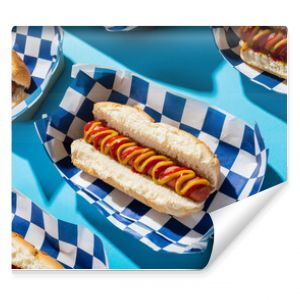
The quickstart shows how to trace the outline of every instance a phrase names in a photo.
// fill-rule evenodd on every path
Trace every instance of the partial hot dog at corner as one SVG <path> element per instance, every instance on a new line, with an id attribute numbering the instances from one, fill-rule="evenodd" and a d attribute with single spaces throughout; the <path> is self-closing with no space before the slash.
<path id="1" fill-rule="evenodd" d="M 287 78 L 287 28 L 283 26 L 241 26 L 240 31 L 240 35 L 241 39 L 240 44 L 241 45 L 240 54 L 241 58 L 248 64 L 268 72 L 285 79 Z"/>

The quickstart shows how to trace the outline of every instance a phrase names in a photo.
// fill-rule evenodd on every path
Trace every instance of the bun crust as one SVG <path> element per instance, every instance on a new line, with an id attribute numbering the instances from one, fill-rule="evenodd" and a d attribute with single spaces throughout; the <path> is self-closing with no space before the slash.
<path id="1" fill-rule="evenodd" d="M 243 60 L 244 61 L 248 64 L 252 66 L 268 72 L 277 76 L 284 79 L 287 79 L 287 64 L 279 61 L 276 61 L 269 56 L 263 53 L 254 51 L 251 49 L 246 47 L 244 42 L 242 40 L 241 42 L 241 46 L 240 55 Z"/>
<path id="2" fill-rule="evenodd" d="M 43 252 L 38 250 L 31 244 L 23 239 L 22 236 L 12 231 L 12 264 L 18 268 L 23 269 L 64 269 L 64 267 L 53 258 L 47 254 Z"/>
<path id="3" fill-rule="evenodd" d="M 146 176 L 132 172 L 129 167 L 123 165 L 98 151 L 91 145 L 81 139 L 74 141 L 71 146 L 72 160 L 73 164 L 85 172 L 100 179 L 132 197 L 160 212 L 180 217 L 186 216 L 198 211 L 202 210 L 204 202 L 198 203 L 181 196 L 172 190 L 163 186 L 158 185 Z"/>
<path id="4" fill-rule="evenodd" d="M 20 86 L 17 86 L 14 93 L 13 92 L 12 99 L 12 108 L 13 108 L 21 102 L 26 98 L 27 98 L 28 94 L 25 92 L 24 87 Z"/>
<path id="5" fill-rule="evenodd" d="M 96 120 L 103 120 L 107 122 L 108 126 L 114 128 L 122 134 L 128 136 L 142 145 L 153 149 L 160 153 L 169 157 L 183 165 L 192 169 L 199 175 L 208 179 L 214 191 L 218 186 L 220 178 L 220 164 L 217 158 L 207 145 L 192 135 L 184 131 L 167 124 L 161 123 L 157 123 L 147 114 L 138 108 L 127 105 L 123 105 L 111 102 L 99 102 L 94 105 L 93 113 Z"/>
<path id="6" fill-rule="evenodd" d="M 17 53 L 13 50 L 12 51 L 12 81 L 13 81 L 17 84 L 24 87 L 25 88 L 29 88 L 30 86 L 31 80 L 31 76 L 29 71 L 27 67 Z"/>

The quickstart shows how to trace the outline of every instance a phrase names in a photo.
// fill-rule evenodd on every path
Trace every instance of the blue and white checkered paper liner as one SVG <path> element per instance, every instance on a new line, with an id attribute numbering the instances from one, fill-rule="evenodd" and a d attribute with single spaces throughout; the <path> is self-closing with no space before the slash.
<path id="1" fill-rule="evenodd" d="M 25 112 L 40 99 L 42 94 L 56 70 L 63 56 L 62 46 L 63 40 L 63 30 L 59 27 L 43 26 L 19 26 L 12 29 L 12 48 L 17 52 L 28 68 L 30 72 L 32 80 L 31 81 L 31 86 L 26 91 L 29 95 L 26 99 L 13 108 L 12 113 L 12 121 Z"/>
<path id="2" fill-rule="evenodd" d="M 287 80 L 283 79 L 272 74 L 258 69 L 247 64 L 240 58 L 240 47 L 239 43 L 240 41 L 239 30 L 239 26 L 231 26 L 223 27 L 219 26 L 213 28 L 213 32 L 216 43 L 221 53 L 226 60 L 235 68 L 254 82 L 267 88 L 267 89 L 286 94 L 287 92 Z"/>
<path id="3" fill-rule="evenodd" d="M 136 28 L 138 26 L 105 26 L 105 29 L 108 31 L 114 32 L 125 31 L 129 31 Z"/>
<path id="4" fill-rule="evenodd" d="M 18 233 L 27 241 L 33 245 L 38 249 L 43 251 L 61 263 L 66 269 L 101 269 L 108 268 L 107 258 L 101 240 L 87 229 L 83 227 L 57 219 L 46 213 L 39 207 L 26 197 L 14 189 L 12 192 L 12 231 Z"/>
<path id="5" fill-rule="evenodd" d="M 61 174 L 74 189 L 90 203 L 102 212 L 106 218 L 122 230 L 128 232 L 155 250 L 161 250 L 179 253 L 199 252 L 204 250 L 213 232 L 213 226 L 209 212 L 230 204 L 254 194 L 259 191 L 264 178 L 267 160 L 267 153 L 257 125 L 254 129 L 243 121 L 217 108 L 206 104 L 177 94 L 167 89 L 128 71 L 116 70 L 90 65 L 74 65 L 72 69 L 72 80 L 57 111 L 53 114 L 45 117 L 36 123 L 36 128 L 43 144 L 50 158 Z M 98 179 L 88 175 L 72 165 L 70 157 L 70 145 L 74 139 L 81 138 L 84 124 L 93 119 L 92 110 L 94 103 L 100 101 L 111 101 L 124 104 L 137 105 L 150 115 L 157 121 L 164 122 L 183 129 L 206 142 L 218 156 L 221 164 L 221 184 L 219 190 L 209 197 L 203 211 L 186 218 L 178 218 L 160 213 L 137 201 Z"/>

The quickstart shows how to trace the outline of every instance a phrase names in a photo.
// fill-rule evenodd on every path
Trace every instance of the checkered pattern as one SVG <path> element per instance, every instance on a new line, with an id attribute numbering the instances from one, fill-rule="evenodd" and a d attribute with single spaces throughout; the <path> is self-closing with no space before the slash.
<path id="1" fill-rule="evenodd" d="M 116 32 L 123 31 L 129 31 L 137 27 L 138 26 L 105 26 L 105 29 L 108 31 Z"/>
<path id="2" fill-rule="evenodd" d="M 61 174 L 74 189 L 92 205 L 96 207 L 114 224 L 120 229 L 128 232 L 155 250 L 162 250 L 180 253 L 186 252 L 203 251 L 212 235 L 213 227 L 209 212 L 249 196 L 258 192 L 262 184 L 265 172 L 267 160 L 267 154 L 262 137 L 257 126 L 251 127 L 241 120 L 217 108 L 174 93 L 156 84 L 130 72 L 115 70 L 89 65 L 74 65 L 72 71 L 72 80 L 59 107 L 55 113 L 40 120 L 35 125 L 41 140 L 50 158 Z M 185 218 L 176 218 L 156 211 L 124 194 L 98 179 L 86 174 L 72 165 L 70 157 L 70 145 L 74 139 L 81 138 L 84 124 L 93 119 L 92 112 L 93 103 L 100 101 L 110 101 L 132 105 L 137 105 L 156 120 L 170 124 L 180 128 L 205 141 L 218 156 L 221 164 L 221 184 L 219 190 L 210 196 L 206 202 L 204 211 Z"/>
<path id="3" fill-rule="evenodd" d="M 104 251 L 103 245 L 100 239 L 85 228 L 55 218 L 49 215 L 23 195 L 13 189 L 12 196 L 12 231 L 18 233 L 27 241 L 33 245 L 38 249 L 43 251 L 61 263 L 65 268 L 72 269 L 102 269 L 108 267 L 106 255 Z"/>
<path id="4" fill-rule="evenodd" d="M 62 29 L 58 27 L 52 27 L 32 26 L 28 27 L 22 26 L 12 28 L 12 48 L 17 52 L 28 68 L 31 74 L 31 85 L 26 92 L 30 95 L 28 97 L 14 108 L 12 112 L 12 119 L 14 120 L 29 109 L 36 103 L 38 102 L 56 70 L 63 57 L 62 49 L 63 35 Z"/>
<path id="5" fill-rule="evenodd" d="M 214 37 L 218 48 L 223 56 L 231 65 L 253 81 L 267 88 L 267 89 L 286 94 L 287 92 L 287 81 L 274 75 L 264 71 L 260 70 L 249 65 L 244 62 L 240 57 L 240 48 L 239 43 L 240 39 L 238 31 L 239 27 L 232 27 L 228 26 L 226 27 L 214 27 L 213 30 Z"/>

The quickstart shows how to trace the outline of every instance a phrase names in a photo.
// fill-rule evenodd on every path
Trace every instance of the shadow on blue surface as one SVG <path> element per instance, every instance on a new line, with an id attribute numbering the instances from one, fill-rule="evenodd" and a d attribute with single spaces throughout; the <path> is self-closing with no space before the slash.
<path id="1" fill-rule="evenodd" d="M 203 269 L 207 264 L 211 254 L 213 241 L 211 240 L 208 247 L 204 253 L 182 254 L 169 253 L 161 251 L 157 252 L 142 243 L 129 234 L 119 229 L 109 221 L 97 210 L 80 196 L 76 195 L 77 209 L 82 216 L 97 230 L 114 244 L 118 248 L 141 268 L 146 269 Z"/>
<path id="2" fill-rule="evenodd" d="M 117 61 L 121 62 L 129 69 L 142 75 L 156 80 L 194 90 L 208 92 L 213 92 L 216 88 L 213 83 L 212 76 L 214 71 L 223 60 L 214 43 L 210 42 L 213 38 L 210 27 L 140 27 L 134 30 L 127 32 L 108 32 L 102 27 L 64 27 L 64 30 L 73 35 Z M 176 52 L 171 50 L 176 48 Z"/>
<path id="3" fill-rule="evenodd" d="M 249 100 L 266 111 L 280 119 L 286 123 L 287 121 L 287 97 L 285 94 L 281 94 L 273 91 L 266 92 L 266 88 L 263 87 L 255 83 L 241 73 L 241 81 L 245 94 Z"/>
<path id="4" fill-rule="evenodd" d="M 32 122 L 17 122 L 12 124 L 12 152 L 28 162 L 36 179 L 37 177 L 41 186 L 46 197 L 45 199 L 51 199 L 51 196 L 56 189 L 58 189 L 61 184 L 63 184 L 62 179 L 58 172 L 46 154 L 35 130 L 34 126 Z M 18 173 L 23 173 L 23 170 L 15 170 L 13 164 L 13 174 Z M 42 153 L 45 155 L 37 155 L 37 153 Z M 24 178 L 24 184 L 26 184 L 26 178 Z M 16 175 L 12 175 L 15 176 L 19 178 L 20 177 Z M 46 169 L 47 174 L 44 173 Z M 24 176 L 26 174 L 24 171 Z"/>
<path id="5" fill-rule="evenodd" d="M 35 120 L 39 120 L 42 116 L 44 113 L 50 114 L 55 111 L 61 102 L 62 99 L 69 85 L 72 66 L 75 63 L 66 57 L 64 57 L 64 68 L 51 90 L 51 93 L 49 93 L 39 108 L 35 115 L 33 119 Z"/>
<path id="6" fill-rule="evenodd" d="M 284 181 L 278 173 L 268 164 L 266 170 L 264 181 L 262 186 L 261 191 L 269 188 L 279 184 L 283 182 Z"/>

